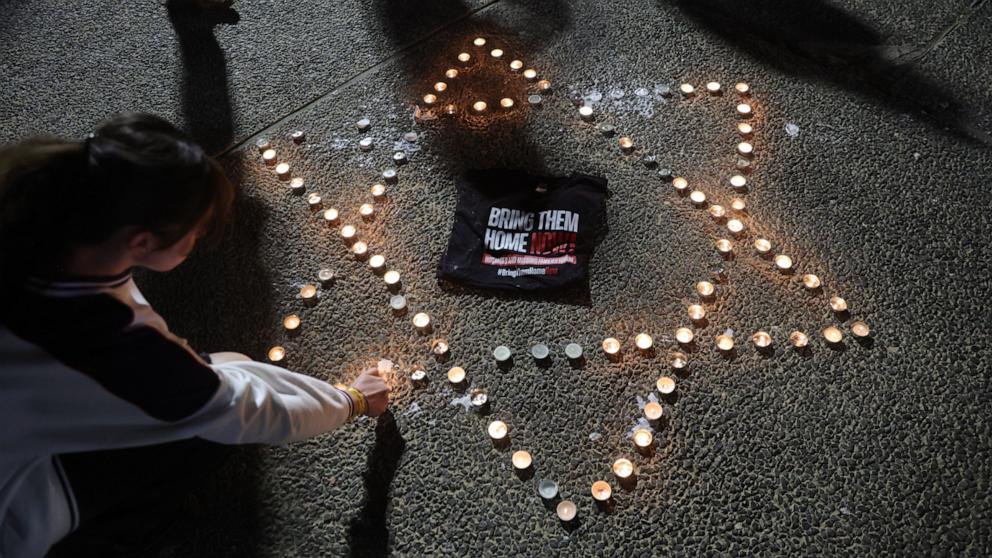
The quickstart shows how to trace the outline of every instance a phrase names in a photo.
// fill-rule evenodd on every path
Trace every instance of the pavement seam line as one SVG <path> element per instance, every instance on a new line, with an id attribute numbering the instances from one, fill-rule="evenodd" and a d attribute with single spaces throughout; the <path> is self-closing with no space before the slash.
<path id="1" fill-rule="evenodd" d="M 476 14 L 497 4 L 501 0 L 492 0 L 484 5 L 468 12 L 461 16 L 425 35 L 419 39 L 407 45 L 401 47 L 388 56 L 356 74 L 346 79 L 328 91 L 307 102 L 227 147 L 213 156 L 219 159 L 227 156 L 241 149 L 246 145 L 293 117 L 305 111 L 331 95 L 374 72 L 389 63 L 405 55 L 416 47 Z"/>

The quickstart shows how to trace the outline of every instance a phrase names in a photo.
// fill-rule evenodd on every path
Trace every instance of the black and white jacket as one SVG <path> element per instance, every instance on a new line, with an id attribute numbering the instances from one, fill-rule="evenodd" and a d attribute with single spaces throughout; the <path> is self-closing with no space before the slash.
<path id="1" fill-rule="evenodd" d="M 115 277 L 51 281 L 32 278 L 23 287 L 3 294 L 0 314 L 0 558 L 44 556 L 50 546 L 78 527 L 76 503 L 59 464 L 58 454 L 148 445 L 195 437 L 227 444 L 252 443 L 284 444 L 335 429 L 350 418 L 353 408 L 349 395 L 323 381 L 260 362 L 246 361 L 210 365 L 181 339 L 170 333 L 163 319 L 150 307 L 128 273 Z"/>

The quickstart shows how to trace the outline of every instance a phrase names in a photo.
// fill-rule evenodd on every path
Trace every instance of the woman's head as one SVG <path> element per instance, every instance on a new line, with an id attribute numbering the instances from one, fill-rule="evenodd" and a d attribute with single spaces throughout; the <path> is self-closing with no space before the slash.
<path id="1" fill-rule="evenodd" d="M 235 191 L 218 164 L 192 140 L 163 119 L 143 114 L 123 114 L 104 123 L 87 140 L 70 142 L 44 138 L 29 140 L 0 151 L 0 260 L 6 273 L 59 272 L 74 252 L 99 247 L 132 251 L 134 263 L 163 272 L 181 263 L 201 235 L 216 239 L 229 217 Z"/>

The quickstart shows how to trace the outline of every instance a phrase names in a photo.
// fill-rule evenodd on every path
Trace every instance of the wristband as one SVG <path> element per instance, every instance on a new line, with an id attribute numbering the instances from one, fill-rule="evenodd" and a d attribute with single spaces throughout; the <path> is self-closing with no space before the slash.
<path id="1" fill-rule="evenodd" d="M 349 386 L 345 389 L 352 397 L 355 402 L 355 416 L 361 416 L 366 414 L 368 410 L 368 403 L 366 397 L 357 389 Z"/>

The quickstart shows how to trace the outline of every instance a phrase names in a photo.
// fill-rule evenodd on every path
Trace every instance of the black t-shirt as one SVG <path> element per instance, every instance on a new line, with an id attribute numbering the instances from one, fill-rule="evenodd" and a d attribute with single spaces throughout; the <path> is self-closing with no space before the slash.
<path id="1" fill-rule="evenodd" d="M 439 268 L 438 277 L 474 287 L 530 290 L 555 289 L 587 280 L 588 264 L 598 238 L 605 233 L 605 201 L 608 183 L 604 178 L 575 173 L 567 177 L 538 177 L 514 169 L 469 170 L 458 186 L 459 194 L 452 231 Z"/>

